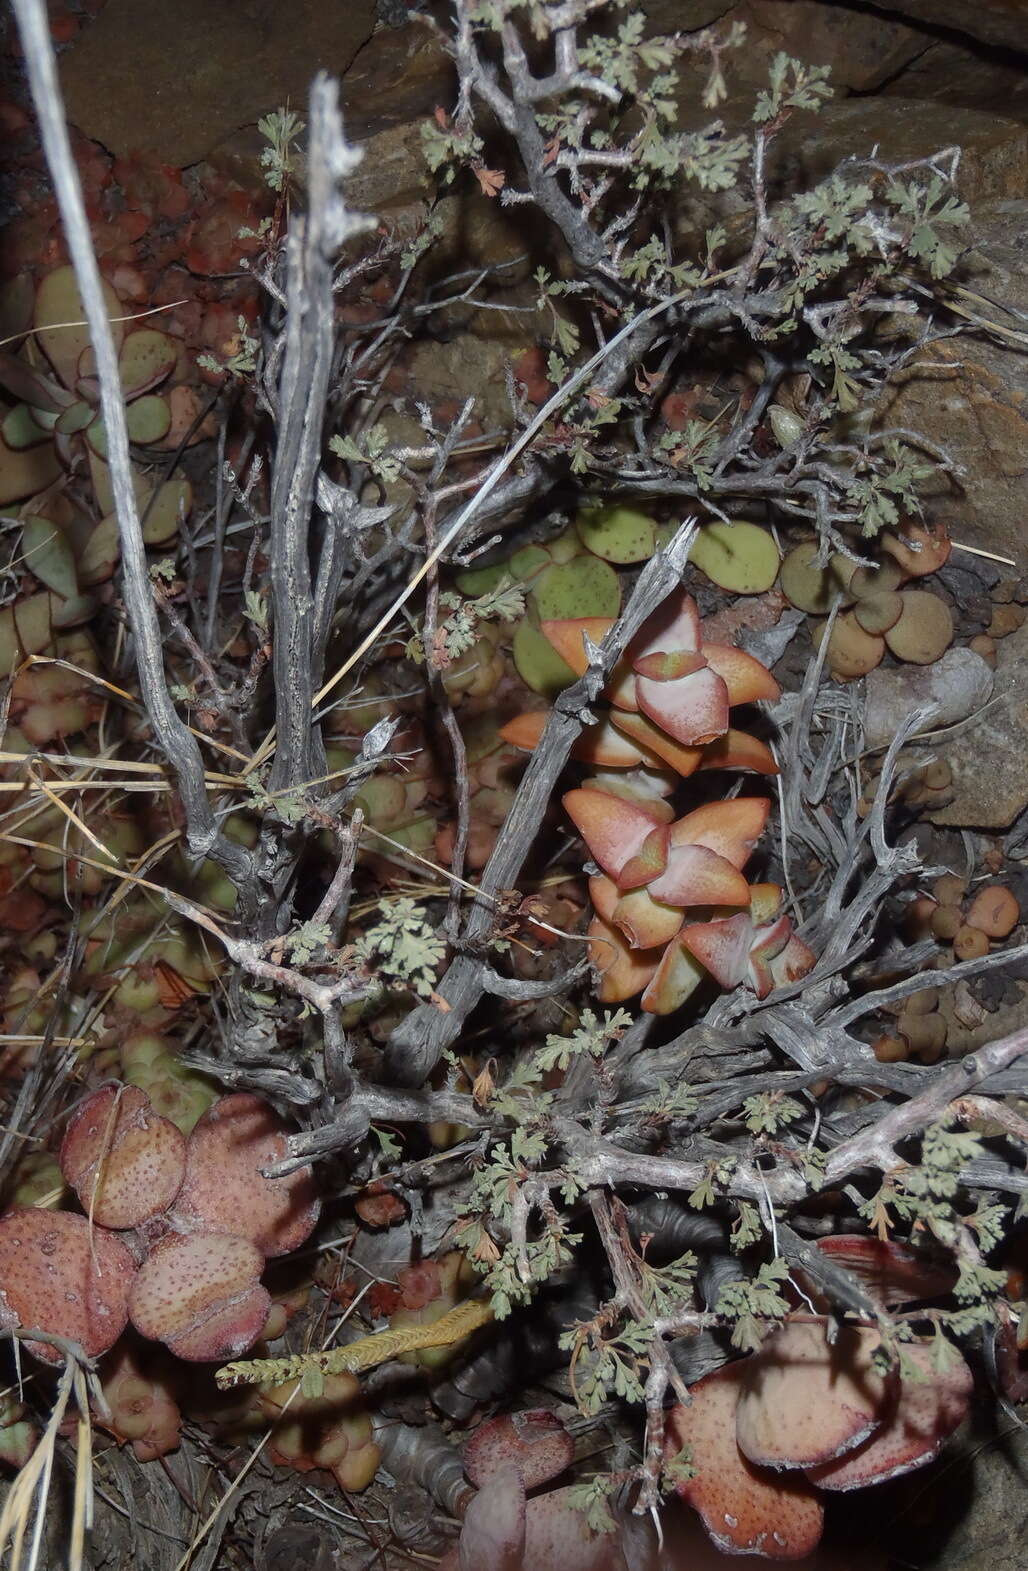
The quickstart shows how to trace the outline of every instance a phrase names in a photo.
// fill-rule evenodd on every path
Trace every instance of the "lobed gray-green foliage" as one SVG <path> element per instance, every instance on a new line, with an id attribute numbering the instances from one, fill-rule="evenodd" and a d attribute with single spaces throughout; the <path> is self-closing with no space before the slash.
<path id="1" fill-rule="evenodd" d="M 746 509 L 815 527 L 827 548 L 856 554 L 865 540 L 920 510 L 919 485 L 944 461 L 904 434 L 874 428 L 873 407 L 887 380 L 924 341 L 912 318 L 916 290 L 930 291 L 956 267 L 969 215 L 952 188 L 953 156 L 897 167 L 856 155 L 809 190 L 780 194 L 769 177 L 776 139 L 796 116 L 818 114 L 832 94 L 827 72 L 779 54 L 753 108 L 750 134 L 729 133 L 716 117 L 703 129 L 679 128 L 684 66 L 704 62 L 703 106 L 713 113 L 726 97 L 731 51 L 747 47 L 741 26 L 652 40 L 628 0 L 458 0 L 451 42 L 460 82 L 456 111 L 426 124 L 423 150 L 445 186 L 474 171 L 483 201 L 535 206 L 551 223 L 562 260 L 539 261 L 533 276 L 550 380 L 566 390 L 536 429 L 527 406 L 515 400 L 512 419 L 527 439 L 511 494 L 520 507 L 571 480 L 587 497 L 657 497 L 723 517 Z M 589 1415 L 611 1400 L 645 1405 L 654 1424 L 666 1393 L 647 1389 L 668 1337 L 716 1325 L 744 1352 L 788 1312 L 776 1227 L 818 1192 L 840 1150 L 853 1151 L 841 1178 L 882 1171 L 873 1137 L 836 1130 L 801 1085 L 743 1087 L 735 1104 L 712 1112 L 712 1083 L 688 1083 L 694 1038 L 641 1094 L 626 1095 L 620 1081 L 633 1014 L 590 1009 L 577 982 L 567 986 L 571 1030 L 499 1059 L 475 1091 L 474 1166 L 456 1201 L 456 1239 L 479 1271 L 502 1321 L 596 1244 L 589 1208 L 625 1185 L 645 1186 L 630 1164 L 636 1153 L 653 1153 L 651 1186 L 683 1192 L 692 1211 L 718 1217 L 747 1270 L 699 1313 L 693 1253 L 656 1265 L 615 1231 L 601 1237 L 616 1288 L 592 1319 L 569 1328 L 563 1340 L 575 1396 Z M 984 1260 L 1011 1221 L 1011 1204 L 999 1189 L 969 1188 L 966 1174 L 986 1154 L 982 1137 L 956 1126 L 944 1103 L 900 1131 L 902 1156 L 866 1199 L 849 1189 L 853 1223 L 885 1236 L 930 1236 L 954 1254 L 960 1273 L 953 1304 L 924 1313 L 944 1360 L 948 1338 L 989 1324 L 1002 1277 Z M 473 945 L 456 954 L 425 903 L 408 897 L 384 906 L 351 945 L 332 943 L 329 924 L 296 924 L 280 943 L 292 966 L 361 977 L 393 1004 L 406 993 L 415 1022 L 453 1013 L 446 988 Z M 356 497 L 416 478 L 374 414 L 330 435 L 338 492 Z M 483 620 L 516 612 L 518 592 L 504 588 L 471 602 L 443 592 L 432 627 L 416 618 L 407 653 L 421 667 L 466 652 Z M 752 398 L 730 400 L 721 416 L 666 429 L 659 406 L 680 373 L 708 366 L 752 376 Z M 389 523 L 391 552 L 359 558 L 353 580 L 361 587 L 424 551 L 418 529 L 438 504 L 421 480 L 411 519 Z M 306 798 L 251 778 L 253 803 L 295 828 L 307 817 Z M 437 214 L 395 253 L 412 296 L 440 226 Z M 269 122 L 269 175 L 280 191 L 291 177 L 294 123 Z M 881 1359 L 899 1363 L 916 1324 L 881 1311 Z M 781 391 L 803 383 L 802 404 L 768 441 L 766 419 Z M 596 1526 L 609 1518 L 609 1479 L 582 1485 L 580 1502 Z M 443 1061 L 446 1095 L 460 1092 L 465 1064 L 445 1043 L 418 1085 Z M 713 217 L 701 233 L 680 220 L 692 191 Z M 885 877 L 862 925 L 863 949 L 889 883 Z M 433 433 L 441 455 L 432 480 L 443 491 L 451 450 Z M 492 523 L 473 520 L 457 544 L 469 550 Z M 266 631 L 267 604 L 251 591 L 250 617 Z M 729 1039 L 717 1090 L 737 1077 Z M 383 1163 L 401 1157 L 401 1146 L 379 1134 Z M 687 1457 L 666 1464 L 664 1485 L 683 1477 Z M 503 956 L 499 931 L 473 951 Z M 360 1072 L 348 1067 L 351 1104 L 360 1103 Z M 829 1069 L 853 1068 L 844 1046 Z M 820 982 L 845 976 L 846 956 Z"/>
<path id="2" fill-rule="evenodd" d="M 555 415 L 546 432 L 548 465 L 558 455 L 588 493 L 695 498 L 714 513 L 756 501 L 784 520 L 807 519 L 830 545 L 848 551 L 920 509 L 919 490 L 940 460 L 902 434 L 874 430 L 870 416 L 885 381 L 920 342 L 895 328 L 913 309 L 912 285 L 930 289 L 956 267 L 970 214 L 953 189 L 953 153 L 903 169 L 857 155 L 810 189 L 774 196 L 767 173 L 775 139 L 797 114 L 817 114 L 832 94 L 827 72 L 779 54 L 753 109 L 751 135 L 731 134 L 715 119 L 703 131 L 678 129 L 683 56 L 707 57 L 704 105 L 712 111 L 726 96 L 727 55 L 746 44 L 741 26 L 692 38 L 646 39 L 643 16 L 618 0 L 614 24 L 577 43 L 572 64 L 537 92 L 518 39 L 524 31 L 545 57 L 555 8 L 535 0 L 485 0 L 458 8 L 461 92 L 456 115 L 424 127 L 425 156 L 446 184 L 469 167 L 505 206 L 534 200 L 553 219 L 572 258 L 561 274 L 541 264 L 534 273 L 551 382 L 561 386 L 600 346 L 595 333 L 600 309 L 607 341 L 658 305 L 665 319 L 629 337 L 630 351 Z M 662 1129 L 661 1150 L 678 1153 L 692 1146 L 699 1090 L 673 1079 L 630 1112 L 618 1106 L 616 1078 L 605 1065 L 632 1018 L 583 1009 L 573 1032 L 500 1067 L 485 1106 L 508 1130 L 493 1133 L 468 1191 L 461 1238 L 503 1317 L 569 1261 L 581 1242 L 583 1181 L 557 1131 L 560 1097 L 544 1087 L 544 1073 L 585 1059 L 594 1069 L 589 1124 L 594 1133 Z M 744 1098 L 726 1145 L 708 1153 L 688 1204 L 725 1214 L 730 1246 L 749 1258 L 749 1275 L 723 1286 L 707 1318 L 747 1352 L 787 1313 L 785 1259 L 767 1256 L 775 1207 L 740 1193 L 740 1164 L 764 1157 L 799 1174 L 807 1196 L 820 1190 L 833 1140 L 813 1121 L 808 1098 L 766 1090 Z M 864 1222 L 883 1237 L 919 1233 L 953 1250 L 961 1265 L 954 1303 L 920 1319 L 934 1329 L 940 1363 L 948 1342 L 990 1322 L 1002 1276 L 982 1260 L 1010 1224 L 1011 1205 L 993 1193 L 971 1201 L 960 1174 L 984 1150 L 981 1137 L 943 1122 L 912 1133 L 902 1164 L 860 1208 Z M 635 1285 L 564 1337 L 575 1397 L 588 1414 L 612 1399 L 641 1405 L 660 1327 L 694 1303 L 695 1258 L 688 1254 L 658 1268 L 632 1252 L 622 1263 Z M 692 353 L 739 365 L 748 351 L 759 358 L 763 381 L 752 408 L 726 421 L 690 420 L 682 431 L 664 430 L 656 417 L 658 398 L 670 383 L 642 370 L 656 358 L 664 371 Z M 800 430 L 769 455 L 755 443 L 756 427 L 786 376 L 810 378 Z M 699 237 L 682 231 L 672 215 L 689 185 L 710 197 L 745 194 Z M 902 1347 L 915 1328 L 882 1312 L 880 1360 L 909 1369 Z M 521 159 L 493 153 L 475 115 L 482 103 L 512 135 Z M 582 1485 L 580 1503 L 597 1528 L 609 1519 L 610 1479 Z M 581 22 L 607 8 L 581 4 L 563 10 Z M 669 1486 L 689 1463 L 678 1457 L 664 1471 Z"/>

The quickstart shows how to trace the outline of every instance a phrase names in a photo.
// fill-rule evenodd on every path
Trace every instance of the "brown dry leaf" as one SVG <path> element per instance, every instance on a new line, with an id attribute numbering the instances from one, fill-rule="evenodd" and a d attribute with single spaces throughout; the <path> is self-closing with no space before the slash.
<path id="1" fill-rule="evenodd" d="M 987 1016 L 987 1012 L 973 996 L 966 982 L 962 981 L 956 985 L 953 997 L 953 1011 L 958 1021 L 968 1029 L 975 1029 L 983 1023 Z"/>
<path id="2" fill-rule="evenodd" d="M 492 198 L 496 198 L 505 184 L 505 175 L 502 171 L 478 166 L 474 172 L 484 195 Z"/>
<path id="3" fill-rule="evenodd" d="M 789 603 L 778 589 L 773 589 L 764 594 L 746 597 L 705 619 L 703 623 L 703 634 L 705 642 L 734 643 L 741 631 L 764 631 L 776 626 Z"/>
<path id="4" fill-rule="evenodd" d="M 475 1077 L 472 1090 L 473 1099 L 477 1106 L 484 1108 L 487 1104 L 495 1087 L 493 1072 L 496 1060 L 490 1059 Z"/>

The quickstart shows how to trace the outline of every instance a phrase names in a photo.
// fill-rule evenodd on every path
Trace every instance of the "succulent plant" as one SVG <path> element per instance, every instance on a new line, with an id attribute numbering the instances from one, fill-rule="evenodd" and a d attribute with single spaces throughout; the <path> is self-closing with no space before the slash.
<path id="1" fill-rule="evenodd" d="M 652 556 L 664 532 L 652 517 L 638 510 L 619 504 L 582 507 L 575 519 L 575 528 L 584 548 L 606 561 L 618 565 L 628 565 L 647 560 Z"/>
<path id="2" fill-rule="evenodd" d="M 66 265 L 46 275 L 37 288 L 33 316 L 36 331 L 18 356 L 0 352 L 0 383 L 17 401 L 0 420 L 0 506 L 32 497 L 39 499 L 25 518 L 22 557 L 34 575 L 52 591 L 51 618 L 57 627 L 88 618 L 95 604 L 85 591 L 109 577 L 117 562 L 120 548 L 106 457 L 106 435 L 99 411 L 99 388 L 92 346 L 84 322 L 82 307 L 73 269 Z M 169 398 L 155 391 L 176 371 L 181 350 L 175 340 L 155 328 L 141 328 L 126 334 L 123 305 L 109 284 L 103 284 L 119 365 L 130 441 L 149 447 L 167 438 L 174 417 Z M 159 546 L 173 539 L 193 499 L 187 480 L 167 481 L 154 488 L 140 471 L 133 472 L 145 543 Z M 100 520 L 70 524 L 58 497 L 45 495 L 78 453 L 86 456 Z"/>
<path id="3" fill-rule="evenodd" d="M 0 1396 L 0 1463 L 15 1470 L 22 1468 L 34 1451 L 39 1439 L 39 1428 L 29 1415 L 26 1405 L 18 1399 L 12 1390 Z"/>
<path id="4" fill-rule="evenodd" d="M 20 1159 L 15 1170 L 13 1184 L 10 1192 L 12 1205 L 32 1207 L 44 1204 L 48 1206 L 59 1204 L 66 1194 L 65 1182 L 56 1158 L 48 1151 L 28 1151 Z"/>
<path id="5" fill-rule="evenodd" d="M 740 871 L 764 825 L 769 805 L 766 799 L 743 798 L 702 808 L 676 822 L 666 798 L 677 775 L 687 777 L 699 769 L 740 768 L 770 774 L 778 770 L 767 744 L 728 727 L 730 705 L 778 695 L 777 683 L 762 664 L 732 646 L 705 642 L 694 600 L 678 590 L 651 615 L 612 675 L 605 694 L 613 706 L 608 716 L 582 735 L 575 755 L 603 769 L 633 771 L 619 783 L 615 774 L 594 779 L 564 797 L 564 804 L 603 874 L 589 883 L 596 915 L 589 930 L 591 959 L 600 979 L 601 1001 L 618 1002 L 643 991 L 643 1009 L 664 1014 L 680 1006 L 709 973 L 768 990 L 773 983 L 803 974 L 814 962 L 809 950 L 792 936 L 791 923 L 779 914 L 738 918 L 728 929 L 714 925 L 705 943 L 709 968 L 700 963 L 704 938 L 696 937 L 696 953 L 682 938 L 685 907 L 749 907 L 752 894 Z M 596 618 L 543 623 L 546 635 L 576 673 L 587 667 L 586 638 L 599 644 L 612 623 Z M 505 724 L 499 735 L 519 746 L 535 747 L 546 724 L 546 713 L 528 712 Z M 728 933 L 747 958 L 740 966 L 729 956 Z"/>
<path id="6" fill-rule="evenodd" d="M 95 1222 L 112 1229 L 134 1228 L 164 1212 L 176 1197 L 185 1174 L 186 1140 L 175 1124 L 157 1114 L 145 1093 L 135 1087 L 107 1085 L 84 1099 L 70 1120 L 60 1150 L 60 1168 L 65 1179 L 75 1191 L 84 1210 Z"/>
<path id="7" fill-rule="evenodd" d="M 10 713 L 28 742 L 40 748 L 57 739 L 72 737 L 99 719 L 103 709 L 103 703 L 97 687 L 79 670 L 70 668 L 69 664 L 30 666 L 19 673 L 12 684 Z"/>
<path id="8" fill-rule="evenodd" d="M 312 1397 L 298 1390 L 295 1380 L 260 1390 L 260 1408 L 273 1422 L 268 1453 L 274 1462 L 301 1471 L 323 1468 L 331 1472 L 342 1490 L 357 1492 L 367 1487 L 376 1475 L 382 1454 L 374 1439 L 371 1418 L 362 1405 L 359 1382 L 351 1373 L 326 1374 L 320 1394 Z"/>
<path id="9" fill-rule="evenodd" d="M 832 627 L 827 652 L 828 666 L 839 681 L 866 675 L 881 662 L 887 648 L 896 658 L 916 664 L 932 664 L 951 644 L 955 627 L 948 605 L 930 591 L 903 587 L 907 580 L 935 571 L 949 556 L 949 540 L 917 529 L 903 538 L 883 535 L 883 548 L 889 554 L 872 570 L 838 554 L 820 564 L 820 547 L 815 539 L 799 543 L 783 559 L 780 582 L 783 593 L 796 608 L 818 615 L 827 614 L 838 597 L 842 608 Z M 815 645 L 819 646 L 827 627 L 821 623 L 814 630 Z"/>
<path id="10" fill-rule="evenodd" d="M 518 1467 L 527 1490 L 558 1477 L 574 1461 L 574 1444 L 570 1434 L 554 1413 L 542 1407 L 492 1418 L 479 1425 L 466 1444 L 464 1451 L 464 1469 L 470 1481 L 479 1488 L 503 1466 L 512 1463 Z"/>
<path id="11" fill-rule="evenodd" d="M 138 1270 L 133 1256 L 120 1237 L 78 1215 L 18 1206 L 0 1218 L 0 1311 L 5 1325 L 47 1332 L 79 1343 L 89 1358 L 98 1356 L 114 1345 L 128 1321 L 128 1299 Z M 64 1356 L 50 1344 L 31 1340 L 24 1345 L 44 1362 L 61 1363 Z"/>
<path id="12" fill-rule="evenodd" d="M 622 1561 L 616 1528 L 599 1534 L 589 1527 L 585 1513 L 576 1505 L 574 1490 L 565 1488 L 527 1496 L 525 1492 L 557 1477 L 567 1468 L 573 1454 L 572 1440 L 557 1416 L 539 1408 L 486 1421 L 465 1446 L 465 1470 L 479 1490 L 466 1509 L 458 1550 L 445 1558 L 440 1571 L 452 1571 L 473 1566 L 478 1571 L 503 1571 L 515 1567 L 566 1567 L 568 1571 L 609 1571 Z"/>
<path id="13" fill-rule="evenodd" d="M 830 1260 L 845 1268 L 876 1303 L 888 1308 L 941 1296 L 952 1291 L 957 1282 L 957 1273 L 953 1266 L 909 1245 L 859 1234 L 830 1234 L 817 1240 L 817 1250 Z M 808 1293 L 819 1297 L 819 1290 L 805 1271 L 800 1273 L 807 1278 Z"/>
<path id="14" fill-rule="evenodd" d="M 946 1019 L 937 1011 L 938 993 L 933 989 L 923 989 L 907 999 L 897 1011 L 894 1030 L 879 1037 L 871 1044 L 876 1057 L 883 1062 L 895 1062 L 915 1058 L 926 1064 L 934 1063 L 941 1057 L 946 1046 L 948 1030 Z"/>
<path id="15" fill-rule="evenodd" d="M 672 1408 L 667 1421 L 666 1450 L 669 1458 L 689 1446 L 695 1474 L 677 1486 L 679 1494 L 697 1510 L 713 1542 L 725 1552 L 791 1560 L 813 1553 L 821 1537 L 824 1515 L 819 1490 L 853 1490 L 885 1481 L 930 1462 L 967 1412 L 973 1383 L 967 1364 L 953 1348 L 942 1373 L 933 1364 L 932 1342 L 904 1343 L 905 1369 L 917 1374 L 879 1373 L 871 1360 L 879 1335 L 876 1325 L 844 1323 L 831 1338 L 828 1318 L 793 1314 L 751 1355 L 722 1366 L 690 1387 L 691 1405 Z M 873 1270 L 886 1295 L 916 1296 L 909 1261 L 896 1273 L 877 1251 Z M 830 1252 L 848 1264 L 854 1257 L 853 1243 Z"/>
<path id="16" fill-rule="evenodd" d="M 569 531 L 550 542 L 523 547 L 502 564 L 461 574 L 456 581 L 463 594 L 480 594 L 495 587 L 507 576 L 527 590 L 526 614 L 515 630 L 512 655 L 520 676 L 532 690 L 551 697 L 572 681 L 574 674 L 541 630 L 543 621 L 597 616 L 616 618 L 621 606 L 621 591 L 617 573 L 603 557 L 584 548 L 578 534 Z"/>
<path id="17" fill-rule="evenodd" d="M 473 871 L 484 867 L 496 843 L 498 833 L 509 813 L 516 790 L 516 766 L 521 754 L 498 730 L 493 715 L 471 716 L 464 730 L 469 792 L 469 831 L 465 865 Z M 435 837 L 434 848 L 436 857 L 447 865 L 451 860 L 456 828 L 452 820 L 442 823 Z"/>
<path id="18" fill-rule="evenodd" d="M 455 1250 L 443 1255 L 438 1261 L 430 1260 L 402 1269 L 397 1273 L 398 1301 L 389 1318 L 390 1328 L 433 1324 L 455 1307 L 475 1279 L 464 1254 Z M 438 1348 L 419 1348 L 400 1355 L 400 1361 L 429 1370 L 439 1368 L 451 1359 L 462 1345 L 458 1342 Z"/>
<path id="19" fill-rule="evenodd" d="M 190 1233 L 227 1234 L 245 1237 L 267 1258 L 290 1253 L 302 1245 L 313 1230 L 321 1210 L 311 1167 L 305 1165 L 283 1178 L 267 1178 L 262 1171 L 288 1156 L 287 1128 L 267 1102 L 247 1092 L 221 1097 L 197 1122 L 187 1141 L 184 1178 L 174 1202 L 175 1224 Z"/>
<path id="20" fill-rule="evenodd" d="M 137 1462 L 147 1462 L 170 1453 L 178 1448 L 181 1438 L 181 1416 L 168 1375 L 151 1356 L 140 1352 L 123 1341 L 106 1359 L 101 1375 L 101 1385 L 109 1412 L 97 1421 L 121 1443 L 130 1443 Z"/>
<path id="21" fill-rule="evenodd" d="M 436 816 L 423 808 L 434 782 L 435 763 L 423 749 L 408 764 L 402 773 L 381 769 L 363 782 L 354 799 L 354 804 L 361 807 L 367 823 L 389 839 L 368 836 L 362 841 L 362 859 L 379 858 L 388 863 L 397 851 L 410 850 L 423 856 L 430 855 L 438 828 Z M 342 770 L 351 767 L 358 752 L 333 742 L 327 750 L 329 769 Z"/>
<path id="22" fill-rule="evenodd" d="M 994 940 L 1002 940 L 1009 936 L 1020 921 L 1020 908 L 1017 900 L 1010 889 L 1001 884 L 993 884 L 981 888 L 977 891 L 966 912 L 966 923 Z"/>
<path id="23" fill-rule="evenodd" d="M 250 1240 L 224 1233 L 204 1232 L 186 1236 L 170 1233 L 155 1245 L 139 1269 L 127 1308 L 133 1325 L 147 1339 L 161 1342 L 182 1360 L 208 1362 L 233 1358 L 249 1348 L 262 1333 L 271 1305 L 270 1295 L 260 1282 L 265 1258 Z"/>
<path id="24" fill-rule="evenodd" d="M 690 561 L 714 583 L 727 591 L 747 595 L 763 593 L 771 588 L 778 576 L 780 561 L 778 548 L 772 535 L 765 529 L 744 520 L 728 523 L 717 520 L 703 524 L 698 530 L 690 554 Z"/>
<path id="25" fill-rule="evenodd" d="M 816 1491 L 801 1474 L 795 1478 L 754 1467 L 740 1449 L 735 1435 L 735 1416 L 744 1386 L 745 1360 L 736 1360 L 707 1375 L 690 1388 L 690 1406 L 676 1405 L 667 1416 L 666 1451 L 669 1460 L 687 1447 L 695 1475 L 677 1486 L 679 1495 L 697 1511 L 713 1543 L 726 1554 L 754 1554 L 786 1560 L 800 1559 L 815 1550 L 823 1532 L 824 1510 Z"/>
<path id="26" fill-rule="evenodd" d="M 145 1025 L 158 1029 L 194 995 L 206 993 L 218 973 L 218 959 L 200 943 L 196 930 L 162 922 L 155 931 L 155 913 L 144 903 L 127 903 L 94 922 L 81 969 L 83 977 L 113 988 L 111 1005 L 131 1031 Z"/>
<path id="27" fill-rule="evenodd" d="M 803 975 L 813 967 L 815 956 L 793 932 L 791 920 L 781 911 L 783 891 L 773 883 L 751 886 L 748 910 L 731 916 L 683 927 L 678 940 L 726 990 L 745 984 L 762 1000 L 775 986 Z"/>
<path id="28" fill-rule="evenodd" d="M 642 1007 L 649 1012 L 668 1013 L 679 1007 L 709 974 L 727 988 L 745 983 L 763 997 L 773 986 L 805 974 L 815 961 L 811 951 L 793 934 L 791 921 L 780 912 L 781 891 L 772 885 L 748 886 L 741 871 L 763 828 L 770 805 L 766 798 L 741 798 L 702 806 L 677 821 L 662 799 L 619 796 L 595 781 L 565 795 L 564 804 L 603 873 L 589 880 L 595 916 L 589 930 L 591 960 L 600 978 L 599 993 L 602 1002 L 620 1002 L 642 991 Z M 735 915 L 687 924 L 684 911 L 688 908 L 747 908 Z"/>
<path id="29" fill-rule="evenodd" d="M 1011 890 L 1002 884 L 991 884 L 981 887 L 970 901 L 965 901 L 967 881 L 947 872 L 934 880 L 931 895 L 917 895 L 906 907 L 905 927 L 912 938 L 934 937 L 940 942 L 952 944 L 955 957 L 959 960 L 979 958 L 989 953 L 992 943 L 1006 939 L 1020 921 L 1020 907 Z"/>
<path id="30" fill-rule="evenodd" d="M 218 1092 L 213 1083 L 200 1072 L 182 1064 L 170 1039 L 154 1031 L 132 1031 L 121 1041 L 120 1052 L 122 1076 L 127 1083 L 145 1092 L 156 1112 L 173 1123 L 186 1136 L 217 1098 Z"/>
<path id="31" fill-rule="evenodd" d="M 779 696 L 778 684 L 761 663 L 732 646 L 705 642 L 694 600 L 679 590 L 652 614 L 613 673 L 605 694 L 612 706 L 607 718 L 584 734 L 577 749 L 578 755 L 605 768 L 668 767 L 684 777 L 701 768 L 743 767 L 767 774 L 778 770 L 766 745 L 728 727 L 730 706 Z M 613 624 L 611 619 L 590 617 L 544 622 L 543 633 L 575 676 L 587 669 L 586 638 L 598 645 Z M 532 711 L 505 724 L 499 735 L 519 747 L 535 747 L 546 719 Z"/>

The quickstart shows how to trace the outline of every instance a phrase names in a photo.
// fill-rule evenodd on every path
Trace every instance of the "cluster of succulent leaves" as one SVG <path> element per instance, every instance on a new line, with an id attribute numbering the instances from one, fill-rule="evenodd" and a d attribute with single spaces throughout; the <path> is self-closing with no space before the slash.
<path id="1" fill-rule="evenodd" d="M 111 577 L 119 560 L 120 546 L 92 346 L 81 320 L 82 308 L 73 270 L 66 265 L 47 273 L 27 295 L 15 338 L 23 339 L 20 354 L 0 350 L 0 387 L 15 400 L 0 421 L 0 505 L 19 503 L 23 522 L 19 558 L 42 586 L 38 594 L 0 612 L 0 661 L 6 673 L 25 655 L 55 651 L 60 634 L 88 623 L 97 607 L 95 589 Z M 144 449 L 168 436 L 174 415 L 162 388 L 176 370 L 180 348 L 170 336 L 150 326 L 126 332 L 125 307 L 108 283 L 103 290 L 116 346 L 130 440 Z M 154 483 L 141 463 L 133 465 L 133 480 L 147 547 L 163 548 L 173 541 L 192 504 L 192 488 L 184 478 Z M 91 517 L 68 500 L 67 479 L 86 470 L 100 517 Z M 64 713 L 65 732 L 77 730 Z"/>

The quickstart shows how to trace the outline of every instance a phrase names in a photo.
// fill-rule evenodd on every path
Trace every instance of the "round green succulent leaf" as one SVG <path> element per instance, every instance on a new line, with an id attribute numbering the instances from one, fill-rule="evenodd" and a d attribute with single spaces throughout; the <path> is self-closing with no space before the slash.
<path id="1" fill-rule="evenodd" d="M 140 510 L 144 543 L 148 546 L 162 546 L 171 542 L 177 535 L 181 521 L 189 512 L 192 501 L 192 487 L 187 480 L 177 479 L 164 482 L 158 489 L 152 501 L 148 498 L 140 501 Z"/>
<path id="2" fill-rule="evenodd" d="M 59 477 L 62 471 L 61 465 L 52 443 L 43 443 L 21 451 L 9 446 L 0 435 L 0 506 L 19 501 L 43 491 Z"/>
<path id="3" fill-rule="evenodd" d="M 83 585 L 94 586 L 110 579 L 120 556 L 120 535 L 116 516 L 112 513 L 103 518 L 94 528 L 81 553 L 78 564 L 79 579 Z"/>
<path id="4" fill-rule="evenodd" d="M 56 603 L 53 610 L 53 626 L 58 629 L 67 629 L 81 626 L 88 622 L 97 610 L 97 599 L 91 593 L 73 595 Z"/>
<path id="5" fill-rule="evenodd" d="M 575 526 L 582 544 L 590 551 L 609 562 L 622 565 L 648 560 L 655 550 L 657 527 L 650 515 L 626 506 L 610 505 L 583 508 L 576 518 Z"/>
<path id="6" fill-rule="evenodd" d="M 119 358 L 119 375 L 126 400 L 134 399 L 163 381 L 174 368 L 178 355 L 177 345 L 170 336 L 156 329 L 143 329 L 132 333 L 125 339 Z"/>
<path id="7" fill-rule="evenodd" d="M 853 596 L 848 588 L 857 564 L 840 555 L 833 556 L 823 565 L 819 565 L 817 560 L 820 548 L 817 539 L 803 542 L 788 552 L 782 562 L 780 585 L 782 591 L 793 606 L 810 614 L 827 614 L 836 598 L 841 595 L 843 606 L 852 603 Z"/>
<path id="8" fill-rule="evenodd" d="M 95 408 L 87 401 L 83 399 L 72 404 L 62 412 L 54 428 L 59 435 L 69 436 L 76 434 L 87 428 L 96 418 Z"/>
<path id="9" fill-rule="evenodd" d="M 7 446 L 16 451 L 22 451 L 35 446 L 50 439 L 50 433 L 40 422 L 31 406 L 23 403 L 15 406 L 7 412 L 0 426 L 0 432 Z"/>
<path id="10" fill-rule="evenodd" d="M 470 598 L 476 598 L 497 588 L 504 578 L 512 576 L 509 562 L 501 562 L 490 566 L 467 569 L 457 575 L 456 586 L 460 593 Z"/>
<path id="11" fill-rule="evenodd" d="M 86 428 L 85 434 L 89 445 L 100 458 L 106 460 L 108 455 L 106 432 L 102 418 L 98 417 Z"/>
<path id="12" fill-rule="evenodd" d="M 553 563 L 536 579 L 531 598 L 540 621 L 590 617 L 616 617 L 620 611 L 621 593 L 618 575 L 607 562 L 596 556 L 583 554 L 566 563 Z"/>
<path id="13" fill-rule="evenodd" d="M 79 591 L 78 578 L 74 553 L 68 539 L 59 525 L 42 515 L 31 515 L 25 521 L 22 534 L 21 551 L 24 564 L 40 582 L 66 600 L 77 598 Z"/>
<path id="14" fill-rule="evenodd" d="M 534 691 L 551 698 L 575 681 L 575 673 L 557 653 L 539 629 L 527 619 L 519 624 L 513 639 L 513 656 L 516 668 L 527 685 Z"/>
<path id="15" fill-rule="evenodd" d="M 149 394 L 141 397 L 127 407 L 126 415 L 129 439 L 134 443 L 148 445 L 162 440 L 171 427 L 171 410 L 166 400 L 158 395 Z"/>
<path id="16" fill-rule="evenodd" d="M 766 529 L 748 522 L 727 523 L 717 520 L 705 524 L 698 530 L 689 558 L 713 582 L 723 589 L 740 594 L 759 594 L 771 588 L 778 574 L 780 561 L 778 549 L 773 538 Z"/>
<path id="17" fill-rule="evenodd" d="M 40 592 L 5 608 L 0 613 L 0 670 L 9 673 L 29 655 L 41 653 L 50 647 L 54 636 L 52 614 L 54 597 L 48 592 Z"/>
<path id="18" fill-rule="evenodd" d="M 68 264 L 43 277 L 37 290 L 34 314 L 37 341 L 66 387 L 73 387 L 81 353 L 91 341 L 73 267 Z M 102 280 L 102 288 L 116 350 L 120 348 L 124 335 L 124 323 L 117 319 L 124 314 L 122 303 L 111 286 Z"/>
<path id="19" fill-rule="evenodd" d="M 552 562 L 553 559 L 548 551 L 534 544 L 519 549 L 511 557 L 508 564 L 510 574 L 518 583 L 527 583 Z"/>

